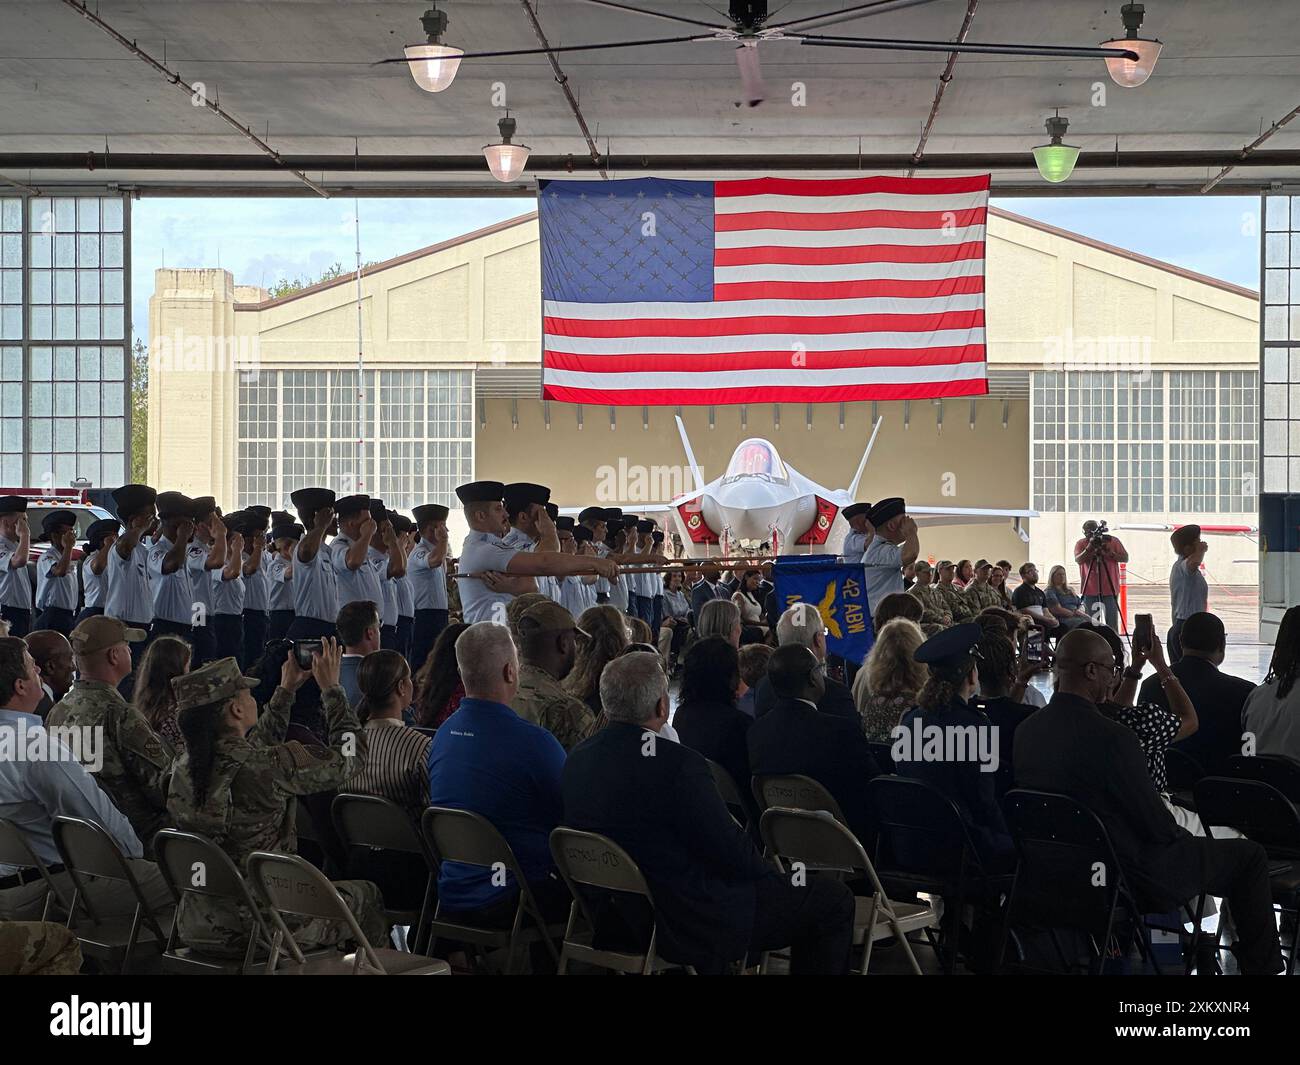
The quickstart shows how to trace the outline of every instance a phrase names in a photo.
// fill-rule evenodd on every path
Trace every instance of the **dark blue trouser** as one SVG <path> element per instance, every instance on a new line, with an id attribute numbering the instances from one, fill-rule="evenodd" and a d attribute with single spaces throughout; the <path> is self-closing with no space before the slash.
<path id="1" fill-rule="evenodd" d="M 196 668 L 219 657 L 216 652 L 215 616 L 208 613 L 206 623 L 192 626 L 190 637 L 194 646 L 194 654 L 192 659 L 191 668 Z"/>
<path id="2" fill-rule="evenodd" d="M 295 616 L 286 633 L 286 639 L 310 639 L 332 637 L 337 635 L 335 622 L 309 617 Z"/>
<path id="3" fill-rule="evenodd" d="M 663 620 L 663 613 L 664 597 L 660 594 L 656 594 L 652 600 L 652 618 L 651 625 L 652 633 L 657 635 Z"/>
<path id="4" fill-rule="evenodd" d="M 653 598 L 630 592 L 628 614 L 643 620 L 648 624 L 652 624 L 653 616 Z"/>
<path id="5" fill-rule="evenodd" d="M 1166 648 L 1167 661 L 1171 665 L 1180 661 L 1183 656 L 1183 652 L 1181 644 L 1181 632 L 1186 619 L 1175 619 L 1167 633 Z"/>
<path id="6" fill-rule="evenodd" d="M 398 631 L 396 625 L 381 625 L 380 632 L 381 644 L 381 648 L 388 650 L 401 650 L 398 646 Z"/>
<path id="7" fill-rule="evenodd" d="M 76 617 L 75 622 L 77 624 L 89 617 L 103 615 L 105 609 L 101 606 L 92 606 L 90 607 L 84 607 Z"/>
<path id="8" fill-rule="evenodd" d="M 243 644 L 240 659 L 241 668 L 246 670 L 262 656 L 267 640 L 267 633 L 269 621 L 267 613 L 261 610 L 245 609 L 243 613 Z"/>
<path id="9" fill-rule="evenodd" d="M 414 617 L 399 615 L 397 625 L 397 639 L 396 648 L 410 663 L 410 657 L 414 624 Z"/>
<path id="10" fill-rule="evenodd" d="M 32 631 L 32 609 L 7 606 L 2 606 L 0 610 L 0 616 L 9 623 L 9 635 L 20 638 L 24 637 Z"/>
<path id="11" fill-rule="evenodd" d="M 210 625 L 215 637 L 214 661 L 233 656 L 237 661 L 243 651 L 243 615 L 215 614 L 209 617 Z"/>
<path id="12" fill-rule="evenodd" d="M 417 671 L 423 666 L 436 640 L 448 623 L 449 611 L 445 608 L 425 608 L 416 610 L 414 618 L 410 652 L 407 657 L 412 670 Z"/>
<path id="13" fill-rule="evenodd" d="M 284 639 L 295 617 L 294 611 L 290 609 L 270 610 L 268 628 L 266 636 L 267 642 Z"/>
<path id="14" fill-rule="evenodd" d="M 36 618 L 35 626 L 36 630 L 51 630 L 56 631 L 66 636 L 70 633 L 74 623 L 74 613 L 71 609 L 59 607 L 47 607 Z"/>

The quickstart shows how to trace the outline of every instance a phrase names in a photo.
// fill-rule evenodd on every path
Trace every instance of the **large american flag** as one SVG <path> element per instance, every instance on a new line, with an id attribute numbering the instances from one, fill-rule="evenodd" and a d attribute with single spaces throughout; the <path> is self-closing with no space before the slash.
<path id="1" fill-rule="evenodd" d="M 608 181 L 553 180 L 540 182 L 539 196 L 544 314 L 543 397 L 557 401 L 611 405 L 679 405 L 920 399 L 988 393 L 984 322 L 985 232 L 989 175 L 947 178 L 861 177 L 818 180 L 771 178 L 725 181 L 683 181 L 649 178 Z"/>

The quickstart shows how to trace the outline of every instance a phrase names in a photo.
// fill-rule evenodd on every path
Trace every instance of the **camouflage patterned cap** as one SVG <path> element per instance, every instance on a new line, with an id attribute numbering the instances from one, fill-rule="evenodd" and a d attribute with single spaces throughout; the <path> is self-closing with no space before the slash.
<path id="1" fill-rule="evenodd" d="M 138 642 L 147 639 L 148 633 L 144 630 L 129 627 L 121 620 L 104 615 L 93 615 L 80 622 L 69 635 L 69 641 L 75 654 L 82 656 L 116 646 L 121 643 Z"/>
<path id="2" fill-rule="evenodd" d="M 255 688 L 259 683 L 258 679 L 242 675 L 235 657 L 228 657 L 207 664 L 200 668 L 171 679 L 172 689 L 177 701 L 177 712 L 196 706 L 206 705 L 234 697 L 242 690 Z"/>

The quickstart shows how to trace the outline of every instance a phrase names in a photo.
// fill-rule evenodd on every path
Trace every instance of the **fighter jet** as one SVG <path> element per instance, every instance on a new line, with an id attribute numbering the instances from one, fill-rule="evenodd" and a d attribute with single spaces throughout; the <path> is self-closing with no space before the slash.
<path id="1" fill-rule="evenodd" d="M 672 499 L 667 506 L 638 507 L 648 513 L 666 512 L 679 532 L 689 555 L 757 551 L 765 548 L 773 553 L 837 553 L 849 528 L 841 510 L 855 501 L 857 490 L 883 419 L 878 418 L 853 480 L 846 489 L 829 489 L 784 463 L 772 441 L 752 436 L 738 444 L 723 476 L 705 484 L 680 416 L 677 425 L 696 486 L 694 490 Z M 908 512 L 920 526 L 989 523 L 1008 520 L 1024 542 L 1029 540 L 1021 522 L 1039 514 L 1032 510 L 909 506 Z"/>

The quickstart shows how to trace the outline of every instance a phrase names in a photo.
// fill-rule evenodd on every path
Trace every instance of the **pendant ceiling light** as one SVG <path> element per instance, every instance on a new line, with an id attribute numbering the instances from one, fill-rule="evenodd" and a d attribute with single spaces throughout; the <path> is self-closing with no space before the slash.
<path id="1" fill-rule="evenodd" d="M 1050 144 L 1038 146 L 1033 149 L 1033 155 L 1040 175 L 1049 182 L 1058 183 L 1067 180 L 1071 175 L 1080 151 L 1078 147 L 1064 144 L 1063 139 L 1068 127 L 1068 120 L 1058 115 L 1047 118 L 1045 125 L 1050 139 Z"/>
<path id="2" fill-rule="evenodd" d="M 446 13 L 432 6 L 421 18 L 428 43 L 408 46 L 403 50 L 414 81 L 421 89 L 432 93 L 441 92 L 450 86 L 455 77 L 464 53 L 463 49 L 441 43 L 441 35 L 446 31 L 448 20 Z"/>
<path id="3" fill-rule="evenodd" d="M 1121 17 L 1126 30 L 1125 37 L 1103 42 L 1101 48 L 1120 48 L 1137 54 L 1137 60 L 1121 57 L 1107 57 L 1105 61 L 1110 76 L 1115 83 L 1123 87 L 1137 87 L 1146 82 L 1150 76 L 1162 49 L 1162 44 L 1159 40 L 1140 38 L 1138 32 L 1144 17 L 1144 5 L 1136 3 L 1125 3 L 1121 10 Z"/>
<path id="4" fill-rule="evenodd" d="M 513 144 L 512 138 L 516 130 L 516 123 L 513 118 L 505 117 L 498 122 L 499 131 L 502 139 L 500 143 L 484 146 L 483 151 L 492 175 L 499 181 L 506 182 L 514 181 L 522 174 L 531 150 L 528 146 Z"/>

